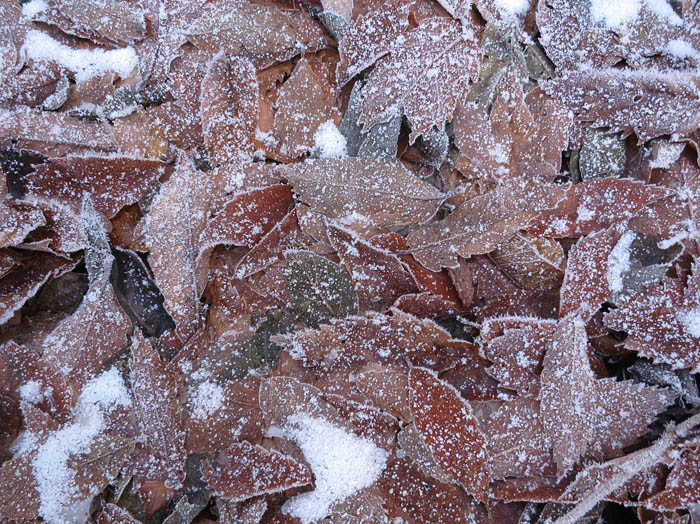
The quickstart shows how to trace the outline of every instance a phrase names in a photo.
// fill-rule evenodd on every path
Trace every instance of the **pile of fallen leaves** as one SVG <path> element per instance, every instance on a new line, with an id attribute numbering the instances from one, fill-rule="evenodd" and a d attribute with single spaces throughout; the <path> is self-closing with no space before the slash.
<path id="1" fill-rule="evenodd" d="M 700 368 L 700 6 L 689 0 L 308 0 L 1 0 L 0 5 L 0 451 L 0 522 L 133 523 L 446 523 L 700 522 L 700 401 L 696 373 Z"/>

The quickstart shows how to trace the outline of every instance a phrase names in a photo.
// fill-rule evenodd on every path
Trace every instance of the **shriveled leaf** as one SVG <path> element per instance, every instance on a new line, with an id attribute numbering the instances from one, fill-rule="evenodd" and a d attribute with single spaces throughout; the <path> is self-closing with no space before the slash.
<path id="1" fill-rule="evenodd" d="M 203 476 L 216 495 L 224 498 L 228 501 L 237 502 L 246 500 L 253 497 L 274 493 L 310 484 L 313 478 L 308 467 L 293 458 L 274 451 L 269 451 L 262 447 L 245 441 L 232 446 L 218 455 L 214 468 L 206 463 L 203 468 Z"/>
<path id="2" fill-rule="evenodd" d="M 550 184 L 540 183 L 530 180 L 516 180 L 509 184 L 501 186 L 477 197 L 465 201 L 445 219 L 408 234 L 408 241 L 411 251 L 419 262 L 432 271 L 438 271 L 443 267 L 457 268 L 457 256 L 468 257 L 475 254 L 488 253 L 519 230 L 528 226 L 542 211 L 553 208 L 566 196 L 565 188 Z"/>
<path id="3" fill-rule="evenodd" d="M 591 456 L 601 459 L 619 454 L 624 447 L 631 444 L 648 431 L 648 424 L 654 421 L 658 412 L 674 400 L 675 396 L 671 391 L 649 387 L 629 381 L 619 382 L 612 378 L 596 379 L 587 356 L 587 337 L 583 322 L 578 318 L 570 316 L 560 320 L 545 355 L 541 379 L 540 402 L 540 414 L 545 433 L 552 443 L 554 460 L 557 465 L 557 475 L 560 480 L 585 456 Z"/>
<path id="4" fill-rule="evenodd" d="M 285 273 L 290 293 L 295 303 L 303 312 L 301 317 L 308 326 L 315 327 L 332 318 L 340 318 L 357 313 L 358 309 L 358 299 L 351 279 L 339 266 L 320 256 L 310 251 L 286 251 L 284 255 L 287 262 Z"/>
<path id="5" fill-rule="evenodd" d="M 341 219 L 356 213 L 379 226 L 403 225 L 424 222 L 434 215 L 445 196 L 432 186 L 422 181 L 397 161 L 385 161 L 369 159 L 346 158 L 308 161 L 303 164 L 295 164 L 284 169 L 284 176 L 289 180 L 300 199 L 327 216 Z"/>
<path id="6" fill-rule="evenodd" d="M 212 61 L 207 72 L 202 81 L 200 99 L 203 136 L 211 155 L 217 164 L 226 164 L 249 158 L 253 151 L 258 113 L 258 87 L 255 69 L 252 63 L 245 58 L 221 53 Z"/>
<path id="7" fill-rule="evenodd" d="M 446 120 L 451 120 L 454 110 L 469 82 L 478 76 L 479 58 L 478 44 L 480 27 L 470 20 L 461 23 L 447 18 L 425 19 L 401 40 L 395 40 L 389 49 L 389 55 L 378 62 L 370 75 L 364 90 L 365 97 L 360 123 L 370 128 L 377 124 L 391 120 L 397 107 L 402 107 L 411 125 L 410 143 L 414 142 L 418 136 L 427 134 L 433 126 L 442 129 Z"/>
<path id="8" fill-rule="evenodd" d="M 409 373 L 409 403 L 415 426 L 439 466 L 479 500 L 486 500 L 489 479 L 487 442 L 479 430 L 470 404 L 462 398 L 453 387 L 437 378 L 433 371 L 423 368 L 412 368 Z"/>

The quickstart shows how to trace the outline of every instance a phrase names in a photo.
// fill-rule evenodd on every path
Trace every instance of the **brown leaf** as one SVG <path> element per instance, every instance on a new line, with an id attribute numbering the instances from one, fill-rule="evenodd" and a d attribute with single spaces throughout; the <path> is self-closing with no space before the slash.
<path id="1" fill-rule="evenodd" d="M 543 428 L 540 418 L 539 404 L 535 400 L 520 398 L 503 403 L 497 410 L 480 423 L 480 427 L 487 437 L 489 454 L 489 470 L 494 479 L 502 479 L 508 477 L 549 477 L 557 471 L 552 458 L 551 443 Z"/>
<path id="2" fill-rule="evenodd" d="M 146 34 L 146 21 L 142 13 L 131 9 L 128 4 L 112 0 L 95 4 L 87 0 L 54 0 L 48 10 L 42 11 L 37 18 L 50 24 L 58 26 L 64 32 L 82 37 L 92 38 L 98 41 L 105 40 L 120 44 L 126 44 L 144 38 Z"/>
<path id="3" fill-rule="evenodd" d="M 587 356 L 587 337 L 583 323 L 580 319 L 570 316 L 560 320 L 546 353 L 541 377 L 540 414 L 546 435 L 552 441 L 553 453 L 559 479 L 565 476 L 583 456 L 592 456 L 599 459 L 619 454 L 624 447 L 633 443 L 648 430 L 647 426 L 655 420 L 657 413 L 674 400 L 675 396 L 672 392 L 626 381 L 619 382 L 612 378 L 596 379 Z"/>
<path id="4" fill-rule="evenodd" d="M 542 214 L 527 230 L 539 236 L 549 236 L 557 238 L 582 236 L 623 222 L 634 216 L 644 207 L 671 195 L 670 190 L 631 179 L 604 178 L 588 180 L 571 186 L 568 198 L 562 201 L 559 206 Z"/>
<path id="5" fill-rule="evenodd" d="M 441 131 L 446 120 L 451 120 L 456 106 L 470 81 L 478 77 L 479 57 L 478 44 L 481 28 L 470 20 L 462 23 L 446 18 L 435 18 L 422 21 L 419 26 L 408 33 L 405 38 L 395 39 L 389 49 L 389 56 L 378 61 L 363 91 L 365 97 L 359 122 L 368 129 L 379 123 L 389 121 L 400 105 L 412 126 L 408 142 L 413 143 L 418 136 L 427 134 L 434 125 Z"/>
<path id="6" fill-rule="evenodd" d="M 615 229 L 607 229 L 592 233 L 582 238 L 570 249 L 565 274 L 560 293 L 560 309 L 559 313 L 562 318 L 575 311 L 580 311 L 586 319 L 591 317 L 598 309 L 612 294 L 611 271 L 614 261 L 610 256 L 620 236 Z"/>
<path id="7" fill-rule="evenodd" d="M 357 389 L 381 409 L 406 422 L 411 421 L 408 399 L 408 375 L 380 366 L 368 366 L 368 370 L 362 372 L 357 378 Z"/>
<path id="8" fill-rule="evenodd" d="M 422 181 L 397 161 L 351 158 L 315 160 L 284 167 L 284 176 L 289 180 L 300 199 L 327 216 L 340 219 L 357 214 L 361 215 L 378 226 L 404 225 L 425 222 L 434 215 L 445 196 L 433 187 Z"/>
<path id="9" fill-rule="evenodd" d="M 189 159 L 180 158 L 171 177 L 162 187 L 160 192 L 153 201 L 145 226 L 146 232 L 145 241 L 150 250 L 149 261 L 157 283 L 165 299 L 165 306 L 177 326 L 178 332 L 185 341 L 196 331 L 200 318 L 200 297 L 204 291 L 207 278 L 208 254 L 201 251 L 200 236 L 206 225 L 212 196 L 213 181 L 207 174 L 197 171 Z"/>
<path id="10" fill-rule="evenodd" d="M 0 111 L 0 143 L 9 140 L 17 140 L 17 149 L 27 149 L 39 152 L 51 157 L 57 157 L 69 152 L 79 152 L 87 150 L 95 150 L 109 152 L 118 150 L 110 125 L 103 122 L 91 122 L 71 118 L 61 113 L 34 110 L 24 107 L 20 107 L 16 109 Z"/>
<path id="11" fill-rule="evenodd" d="M 483 350 L 486 357 L 495 364 L 487 370 L 488 374 L 499 380 L 501 386 L 516 391 L 519 395 L 529 398 L 536 398 L 539 392 L 539 378 L 542 368 L 542 363 L 545 352 L 555 326 L 555 322 L 542 320 L 534 325 L 523 324 L 504 329 L 501 335 L 489 340 Z"/>
<path id="12" fill-rule="evenodd" d="M 245 441 L 234 445 L 218 455 L 216 462 L 217 470 L 207 463 L 203 467 L 203 477 L 215 494 L 229 501 L 238 502 L 254 497 L 278 492 L 310 484 L 313 479 L 311 472 L 307 466 L 291 457 L 282 454 L 273 450 L 269 451 L 260 446 Z"/>
<path id="13" fill-rule="evenodd" d="M 252 60 L 256 67 L 261 69 L 269 66 L 276 62 L 282 62 L 290 59 L 302 52 L 313 52 L 325 46 L 326 38 L 321 28 L 303 11 L 293 11 L 288 13 L 275 7 L 230 0 L 213 4 L 209 4 L 199 11 L 199 18 L 187 31 L 189 40 L 196 46 L 213 54 L 222 50 L 227 54 L 244 56 Z"/>
<path id="14" fill-rule="evenodd" d="M 361 309 L 371 309 L 380 310 L 388 307 L 400 296 L 416 291 L 416 286 L 412 277 L 403 267 L 398 258 L 389 252 L 375 247 L 364 241 L 350 230 L 343 227 L 338 224 L 328 224 L 327 230 L 330 243 L 338 253 L 341 263 L 345 266 L 354 282 L 360 301 Z"/>
<path id="15" fill-rule="evenodd" d="M 433 371 L 423 368 L 412 368 L 409 373 L 409 403 L 415 426 L 439 466 L 479 500 L 486 501 L 489 479 L 488 464 L 488 455 L 485 438 L 481 433 L 473 416 L 471 405 L 461 397 L 453 387 L 437 378 Z"/>
<path id="16" fill-rule="evenodd" d="M 277 224 L 285 217 L 293 202 L 290 187 L 283 185 L 276 185 L 265 188 L 253 190 L 237 195 L 227 202 L 214 218 L 208 222 L 200 237 L 201 249 L 222 245 L 244 246 L 253 247 Z"/>
<path id="17" fill-rule="evenodd" d="M 20 454 L 0 465 L 0 484 L 4 487 L 0 492 L 0 517 L 9 521 L 21 521 L 38 517 L 40 498 L 33 472 L 33 460 L 36 454 L 30 453 Z"/>
<path id="18" fill-rule="evenodd" d="M 217 164 L 235 163 L 237 160 L 246 159 L 253 153 L 258 110 L 258 86 L 254 66 L 250 61 L 242 57 L 220 54 L 215 57 L 202 81 L 200 99 L 203 136 L 211 155 Z"/>
<path id="19" fill-rule="evenodd" d="M 56 199 L 68 204 L 76 210 L 80 209 L 84 194 L 89 194 L 98 212 L 108 218 L 115 216 L 120 209 L 127 205 L 135 203 L 151 191 L 158 180 L 165 173 L 165 165 L 161 162 L 154 160 L 109 156 L 71 156 L 63 158 L 55 158 L 37 167 L 36 171 L 26 176 L 28 195 L 49 199 Z"/>
<path id="20" fill-rule="evenodd" d="M 504 181 L 524 174 L 551 181 L 559 172 L 561 161 L 561 151 L 567 148 L 571 117 L 562 105 L 535 90 L 526 96 L 514 70 L 509 67 L 500 77 L 496 86 L 497 94 L 488 118 L 476 103 L 466 103 L 455 112 L 455 143 L 462 153 L 456 162 L 456 167 L 465 173 Z"/>
<path id="21" fill-rule="evenodd" d="M 672 368 L 691 368 L 696 371 L 700 365 L 700 332 L 698 332 L 700 305 L 700 263 L 694 262 L 693 273 L 689 278 L 686 287 L 680 280 L 665 278 L 662 283 L 634 296 L 622 307 L 606 314 L 603 321 L 607 327 L 629 333 L 624 344 L 626 349 L 636 351 L 642 356 L 671 365 Z"/>
<path id="22" fill-rule="evenodd" d="M 475 523 L 484 523 L 488 522 L 486 512 L 482 506 L 478 505 L 456 485 L 442 483 L 425 475 L 418 467 L 405 458 L 396 458 L 391 460 L 379 479 L 378 483 L 393 514 L 410 523 L 460 524 Z"/>
<path id="23" fill-rule="evenodd" d="M 336 73 L 338 86 L 343 86 L 356 75 L 372 65 L 380 58 L 388 53 L 393 41 L 408 29 L 408 13 L 414 2 L 406 2 L 402 0 L 387 0 L 371 12 L 359 16 L 346 31 L 339 47 L 340 59 Z"/>
<path id="24" fill-rule="evenodd" d="M 700 490 L 697 484 L 697 472 L 700 465 L 700 453 L 696 450 L 691 449 L 685 451 L 675 462 L 672 469 L 665 482 L 665 489 L 643 502 L 644 507 L 657 511 L 672 511 L 676 509 L 680 509 L 700 503 Z"/>
<path id="25" fill-rule="evenodd" d="M 179 374 L 160 359 L 158 354 L 137 330 L 134 335 L 130 363 L 130 376 L 134 400 L 134 411 L 138 430 L 142 436 L 137 447 L 137 461 L 134 468 L 137 473 L 151 480 L 164 480 L 174 487 L 180 486 L 184 480 L 185 450 L 185 436 L 179 414 L 180 406 L 178 398 Z"/>
<path id="26" fill-rule="evenodd" d="M 107 503 L 103 507 L 97 519 L 97 524 L 138 524 L 139 521 L 134 518 L 127 510 L 111 503 Z"/>
<path id="27" fill-rule="evenodd" d="M 423 438 L 416 428 L 414 424 L 407 424 L 397 435 L 398 444 L 401 449 L 420 469 L 425 474 L 443 483 L 454 483 L 454 479 L 450 475 L 445 473 L 435 459 L 423 440 Z"/>
<path id="28" fill-rule="evenodd" d="M 445 219 L 410 233 L 408 239 L 411 251 L 418 261 L 433 271 L 438 271 L 443 267 L 457 268 L 457 256 L 468 257 L 475 254 L 488 253 L 510 237 L 520 229 L 527 227 L 542 211 L 555 207 L 565 196 L 565 188 L 558 186 L 527 180 L 517 179 L 507 185 L 500 186 L 484 194 L 465 201 Z"/>
<path id="29" fill-rule="evenodd" d="M 310 150 L 314 144 L 314 136 L 321 124 L 328 121 L 340 120 L 335 108 L 335 95 L 331 86 L 325 78 L 313 69 L 306 58 L 302 58 L 297 64 L 289 79 L 282 85 L 276 103 L 277 110 L 275 114 L 272 132 L 281 143 L 281 150 L 287 155 L 293 158 L 299 157 Z"/>
<path id="30" fill-rule="evenodd" d="M 107 362 L 129 343 L 127 337 L 131 330 L 131 322 L 119 304 L 110 281 L 111 268 L 114 260 L 109 246 L 101 217 L 96 211 L 89 200 L 85 200 L 81 216 L 88 243 L 85 254 L 85 261 L 90 281 L 90 286 L 81 304 L 73 314 L 62 321 L 55 328 L 43 341 L 44 357 L 65 374 L 76 395 L 80 392 L 88 380 L 99 373 Z"/>
<path id="31" fill-rule="evenodd" d="M 661 135 L 693 132 L 700 123 L 700 98 L 698 94 L 698 81 L 695 75 L 681 72 L 649 74 L 645 71 L 636 71 L 613 69 L 566 72 L 561 76 L 544 84 L 544 89 L 572 110 L 579 120 L 593 122 L 594 127 L 609 127 L 612 132 L 622 131 L 625 137 L 634 131 L 640 143 Z"/>
<path id="32" fill-rule="evenodd" d="M 50 279 L 63 274 L 73 269 L 78 261 L 46 254 L 37 254 L 22 261 L 0 279 L 0 325 L 5 323 L 33 296 L 38 292 L 42 285 Z"/>
<path id="33" fill-rule="evenodd" d="M 539 237 L 526 233 L 519 232 L 505 242 L 499 245 L 490 255 L 491 259 L 498 265 L 500 269 L 520 287 L 524 289 L 557 289 L 560 285 L 564 275 L 565 257 L 564 252 L 560 244 L 551 238 L 543 236 Z"/>

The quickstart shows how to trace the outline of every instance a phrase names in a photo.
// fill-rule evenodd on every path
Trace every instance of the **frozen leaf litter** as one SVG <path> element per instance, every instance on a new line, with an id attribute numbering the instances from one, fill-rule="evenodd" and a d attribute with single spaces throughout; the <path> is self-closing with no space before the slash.
<path id="1" fill-rule="evenodd" d="M 700 341 L 700 8 L 688 0 L 607 0 L 4 0 L 0 10 L 0 521 L 84 524 L 550 523 L 692 523 L 698 520 L 700 477 L 698 453 Z"/>

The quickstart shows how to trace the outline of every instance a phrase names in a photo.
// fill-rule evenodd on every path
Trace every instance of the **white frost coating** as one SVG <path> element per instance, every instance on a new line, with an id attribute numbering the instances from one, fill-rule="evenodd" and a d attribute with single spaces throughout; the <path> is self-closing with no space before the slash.
<path id="1" fill-rule="evenodd" d="M 24 44 L 21 49 L 21 53 L 29 59 L 53 61 L 69 69 L 74 72 L 76 82 L 81 82 L 108 71 L 114 71 L 124 78 L 128 76 L 138 65 L 138 59 L 133 47 L 128 47 L 114 50 L 92 49 L 74 49 L 58 42 L 46 33 L 36 30 L 30 30 L 26 35 Z"/>
<path id="2" fill-rule="evenodd" d="M 689 58 L 693 58 L 697 59 L 700 58 L 700 54 L 691 44 L 684 40 L 676 39 L 669 41 L 664 51 L 670 55 L 682 59 Z"/>
<path id="3" fill-rule="evenodd" d="M 347 146 L 345 137 L 340 132 L 332 120 L 329 120 L 319 125 L 314 135 L 315 149 L 318 153 L 319 158 L 343 158 L 347 156 Z"/>
<path id="4" fill-rule="evenodd" d="M 326 517 L 334 504 L 339 503 L 360 490 L 372 484 L 385 468 L 388 454 L 368 440 L 359 437 L 325 420 L 304 415 L 289 416 L 287 425 L 281 431 L 281 435 L 295 441 L 301 449 L 314 474 L 316 487 L 313 491 L 301 494 L 287 501 L 282 508 L 284 512 L 300 519 L 303 524 L 307 524 Z"/>
<path id="5" fill-rule="evenodd" d="M 44 400 L 44 394 L 42 391 L 40 382 L 36 380 L 31 380 L 22 385 L 19 389 L 20 397 L 23 401 L 33 404 L 38 404 Z"/>
<path id="6" fill-rule="evenodd" d="M 678 313 L 677 317 L 688 333 L 694 337 L 700 339 L 700 305 L 690 310 L 682 311 Z"/>
<path id="7" fill-rule="evenodd" d="M 633 22 L 637 19 L 643 4 L 650 11 L 659 17 L 672 25 L 682 25 L 682 20 L 675 12 L 666 0 L 592 0 L 590 12 L 594 22 L 601 23 L 610 28 L 618 29 L 622 26 Z"/>
<path id="8" fill-rule="evenodd" d="M 530 0 L 493 0 L 497 8 L 502 15 L 511 16 L 519 16 L 523 15 L 527 11 L 530 6 Z"/>
<path id="9" fill-rule="evenodd" d="M 641 0 L 591 0 L 591 16 L 595 22 L 602 23 L 611 28 L 617 28 L 636 19 L 641 8 Z"/>
<path id="10" fill-rule="evenodd" d="M 32 0 L 22 5 L 22 15 L 27 18 L 33 18 L 37 14 L 46 10 L 48 6 L 45 0 Z"/>
<path id="11" fill-rule="evenodd" d="M 80 524 L 86 522 L 92 496 L 79 500 L 80 494 L 75 482 L 75 472 L 67 466 L 69 458 L 77 454 L 88 452 L 95 438 L 104 428 L 104 414 L 117 406 L 125 406 L 131 403 L 130 397 L 116 368 L 112 368 L 87 383 L 83 390 L 73 413 L 74 422 L 66 425 L 51 434 L 39 448 L 33 462 L 33 470 L 40 498 L 39 515 L 50 524 Z"/>
<path id="12" fill-rule="evenodd" d="M 623 274 L 629 270 L 630 262 L 630 253 L 629 249 L 631 244 L 635 238 L 635 233 L 631 231 L 627 231 L 621 237 L 611 252 L 608 258 L 608 266 L 606 276 L 611 291 L 620 293 L 623 289 Z"/>
<path id="13" fill-rule="evenodd" d="M 191 417 L 198 419 L 205 419 L 221 408 L 223 404 L 224 394 L 223 388 L 219 385 L 210 381 L 206 381 L 199 384 L 193 397 L 192 404 Z"/>

